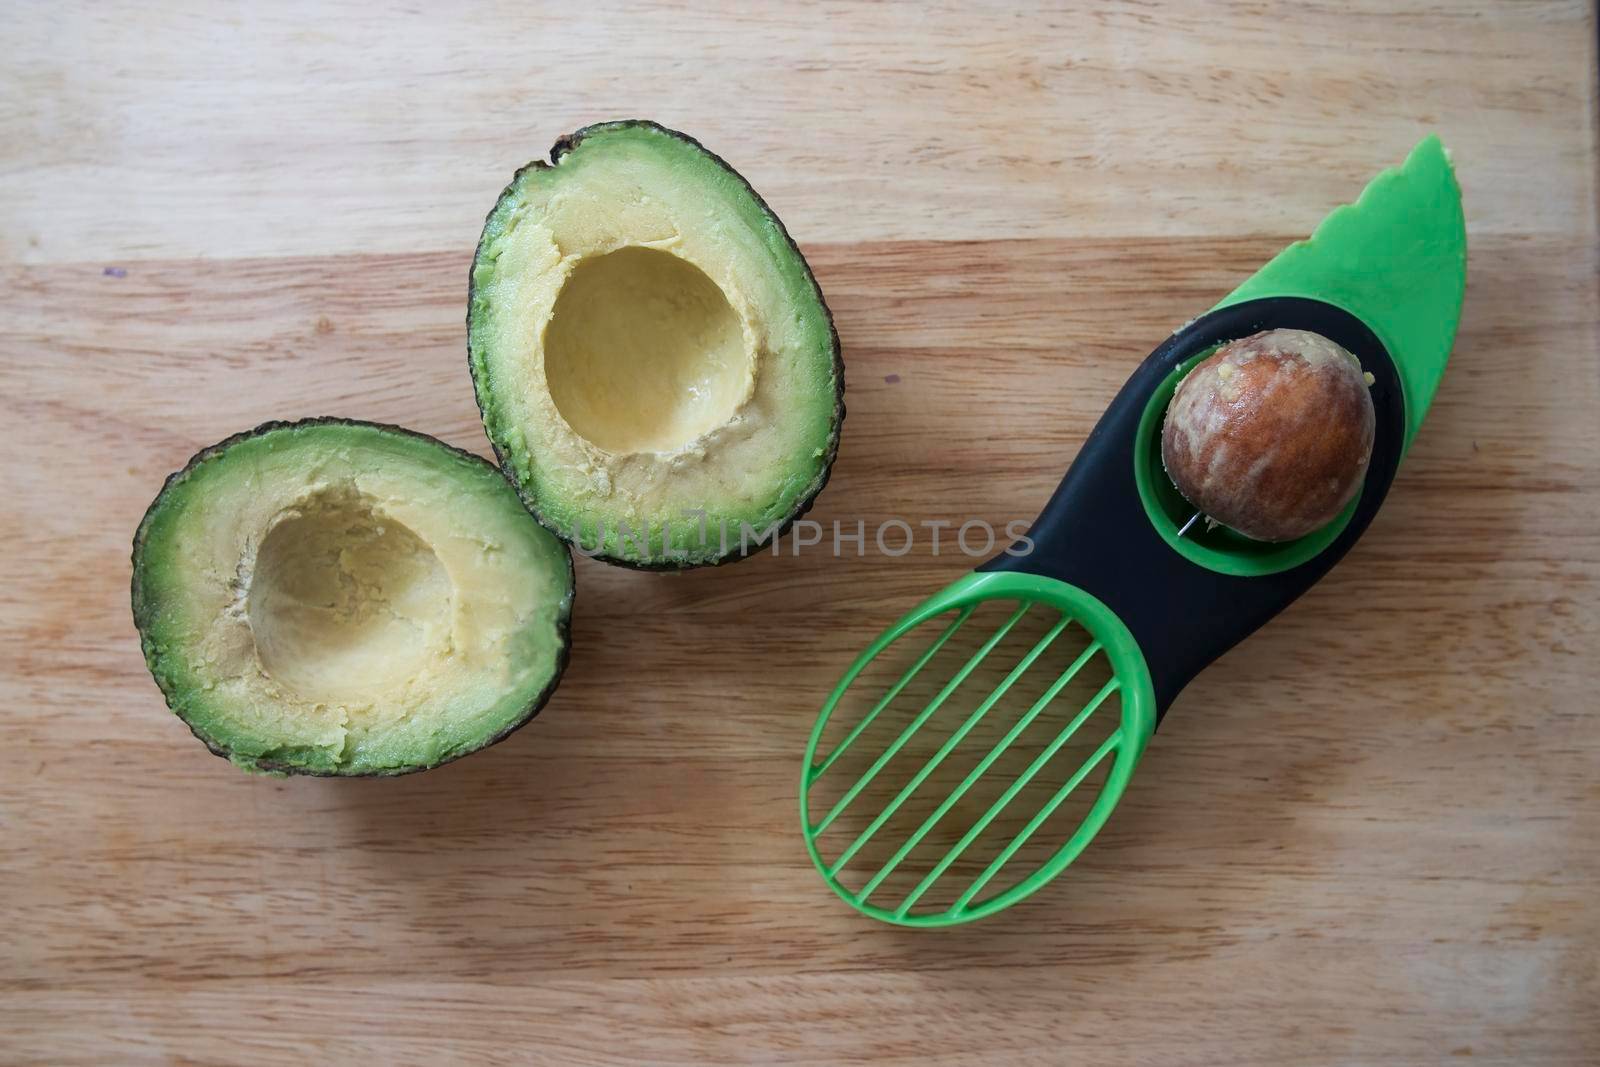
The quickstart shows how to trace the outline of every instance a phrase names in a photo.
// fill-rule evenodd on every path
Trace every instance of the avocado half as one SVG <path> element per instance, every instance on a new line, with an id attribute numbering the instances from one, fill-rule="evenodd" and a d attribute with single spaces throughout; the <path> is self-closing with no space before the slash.
<path id="1" fill-rule="evenodd" d="M 468 315 L 469 359 L 482 420 L 496 453 L 529 510 L 582 553 L 637 568 L 683 568 L 743 558 L 804 514 L 829 477 L 844 413 L 842 362 L 833 319 L 807 263 L 777 217 L 734 169 L 688 136 L 644 120 L 591 125 L 555 143 L 549 164 L 537 160 L 519 170 L 487 217 L 471 271 Z"/>
<path id="2" fill-rule="evenodd" d="M 168 479 L 138 528 L 133 545 L 132 607 L 147 665 L 172 709 L 213 752 L 250 771 L 318 775 L 394 775 L 427 769 L 493 744 L 529 721 L 553 691 L 566 662 L 574 580 L 568 548 L 532 519 L 497 469 L 481 458 L 399 427 L 328 418 L 268 423 L 201 451 Z"/>

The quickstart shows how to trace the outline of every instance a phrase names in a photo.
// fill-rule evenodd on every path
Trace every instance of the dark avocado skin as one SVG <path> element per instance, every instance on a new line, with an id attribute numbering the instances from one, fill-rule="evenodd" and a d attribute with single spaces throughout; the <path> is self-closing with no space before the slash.
<path id="1" fill-rule="evenodd" d="M 433 442 L 475 463 L 493 467 L 485 459 L 423 433 L 392 424 L 325 416 L 293 421 L 269 421 L 226 438 L 195 453 L 182 468 L 168 476 L 140 522 L 133 539 L 131 593 L 133 619 L 140 637 L 141 651 L 149 668 L 151 652 L 145 637 L 148 613 L 141 586 L 141 561 L 147 525 L 157 505 L 170 487 L 182 481 L 201 463 L 241 441 L 273 431 L 324 425 L 362 426 Z M 474 748 L 459 752 L 437 763 L 357 773 L 345 773 L 315 770 L 270 760 L 256 759 L 245 764 L 248 768 L 269 774 L 337 778 L 377 778 L 396 777 L 436 768 L 501 742 L 534 718 L 553 695 L 570 660 L 571 613 L 576 599 L 575 574 L 570 552 L 567 556 L 568 583 L 572 591 L 567 610 L 556 621 L 561 645 L 552 679 L 512 724 Z M 200 731 L 177 711 L 170 694 L 161 688 L 166 704 L 213 754 L 234 763 L 231 751 Z"/>
<path id="2" fill-rule="evenodd" d="M 627 119 L 592 124 L 558 138 L 552 147 L 549 162 L 535 160 L 518 169 L 485 218 L 485 225 L 503 200 L 514 193 L 518 178 L 526 171 L 550 169 L 595 130 L 646 127 L 684 142 L 713 160 L 744 186 L 784 237 L 803 268 L 826 318 L 831 342 L 834 377 L 836 383 L 833 428 L 816 484 L 779 524 L 773 539 L 781 539 L 813 506 L 816 498 L 828 483 L 837 454 L 846 409 L 844 401 L 845 380 L 840 341 L 833 315 L 810 267 L 778 215 L 739 172 L 691 136 L 646 119 Z M 642 571 L 675 572 L 728 564 L 757 554 L 770 540 L 751 546 L 749 553 L 733 549 L 721 557 L 687 563 L 673 560 L 637 560 L 584 550 L 583 555 L 620 567 Z M 510 460 L 492 438 L 490 442 L 502 471 L 533 516 L 562 540 L 572 542 L 568 534 L 546 518 L 510 472 Z M 471 327 L 471 312 L 477 294 L 473 273 L 483 246 L 481 237 L 469 269 L 467 312 L 469 336 Z M 476 375 L 472 375 L 475 401 L 488 429 L 484 398 L 477 388 Z M 472 373 L 472 357 L 469 339 L 468 368 Z"/>

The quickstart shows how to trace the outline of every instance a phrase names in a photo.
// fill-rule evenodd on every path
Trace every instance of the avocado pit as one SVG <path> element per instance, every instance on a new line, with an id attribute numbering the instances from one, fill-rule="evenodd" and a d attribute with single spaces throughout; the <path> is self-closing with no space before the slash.
<path id="1" fill-rule="evenodd" d="M 1373 451 L 1376 412 L 1368 390 L 1371 381 L 1354 355 L 1326 337 L 1305 330 L 1275 329 L 1230 342 L 1194 367 L 1178 385 L 1164 418 L 1161 446 L 1162 462 L 1179 493 L 1211 520 L 1254 540 L 1277 543 L 1304 537 L 1333 521 L 1360 489 Z"/>
<path id="2" fill-rule="evenodd" d="M 674 453 L 729 422 L 752 392 L 757 354 L 740 317 L 716 283 L 690 261 L 658 248 L 631 246 L 581 259 L 569 273 L 557 297 L 544 339 L 546 380 L 554 406 L 573 431 L 598 448 L 611 453 Z"/>

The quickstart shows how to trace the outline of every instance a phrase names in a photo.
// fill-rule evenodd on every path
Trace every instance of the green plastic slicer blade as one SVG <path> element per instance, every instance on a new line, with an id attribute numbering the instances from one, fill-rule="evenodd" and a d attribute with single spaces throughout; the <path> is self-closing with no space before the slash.
<path id="1" fill-rule="evenodd" d="M 1262 297 L 1303 296 L 1335 304 L 1365 322 L 1388 348 L 1399 369 L 1405 396 L 1407 449 L 1416 435 L 1443 375 L 1459 321 L 1466 274 L 1466 237 L 1460 191 L 1448 154 L 1438 137 L 1430 135 L 1417 144 L 1402 166 L 1382 172 L 1368 184 L 1356 202 L 1337 208 L 1324 219 L 1310 238 L 1290 245 L 1215 306 L 1221 308 Z"/>
<path id="2" fill-rule="evenodd" d="M 830 696 L 808 746 L 800 800 L 806 842 L 812 858 L 838 894 L 868 915 L 905 925 L 936 926 L 985 916 L 1032 892 L 1074 859 L 1109 815 L 1154 728 L 1155 704 L 1148 671 L 1133 636 L 1108 607 L 1071 585 L 1024 573 L 973 573 L 953 583 L 894 624 L 860 655 Z M 888 858 L 862 877 L 858 888 L 847 888 L 839 876 L 844 869 L 1001 701 L 1025 673 L 1041 664 L 1045 653 L 1073 629 L 1079 641 L 1020 714 Z M 983 603 L 1007 603 L 1006 620 L 960 665 L 832 805 L 812 813 L 811 793 L 937 653 L 946 647 Z M 1091 719 L 1096 716 L 1117 716 L 1092 753 L 1009 838 L 987 865 L 976 871 L 952 906 L 926 914 L 912 911 L 936 881 L 944 877 Z M 921 880 L 894 904 L 881 905 L 869 899 L 1030 727 L 1045 728 L 1032 759 L 984 808 L 961 837 L 943 849 Z M 943 710 L 942 722 L 957 722 L 937 751 L 914 759 L 903 786 L 837 854 L 825 860 L 818 842 L 902 751 L 915 734 Z M 1098 797 L 1070 839 L 1026 879 L 980 900 L 976 899 L 1058 808 L 1108 758 L 1110 765 Z M 822 755 L 817 752 L 827 717 L 870 662 L 900 640 L 924 642 L 914 662 L 849 730 Z M 963 692 L 963 685 L 996 651 L 1002 639 L 1029 613 L 1042 617 L 1041 636 L 1020 646 L 1014 667 L 981 696 Z M 1094 664 L 1105 677 L 1070 716 L 1055 703 L 1065 688 Z M 972 711 L 952 719 L 946 705 L 960 691 Z"/>

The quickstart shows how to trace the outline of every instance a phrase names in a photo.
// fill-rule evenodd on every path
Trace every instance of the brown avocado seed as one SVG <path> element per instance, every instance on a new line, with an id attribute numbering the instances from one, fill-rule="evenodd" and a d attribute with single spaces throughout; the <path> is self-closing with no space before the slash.
<path id="1" fill-rule="evenodd" d="M 1193 368 L 1177 386 L 1162 427 L 1162 461 L 1180 493 L 1208 518 L 1255 540 L 1278 543 L 1307 535 L 1334 519 L 1361 487 L 1371 454 L 1376 420 L 1368 382 L 1355 356 L 1329 339 L 1305 330 L 1277 329 L 1230 342 Z"/>

